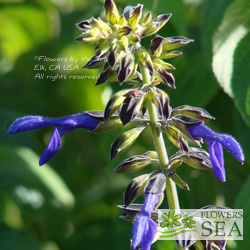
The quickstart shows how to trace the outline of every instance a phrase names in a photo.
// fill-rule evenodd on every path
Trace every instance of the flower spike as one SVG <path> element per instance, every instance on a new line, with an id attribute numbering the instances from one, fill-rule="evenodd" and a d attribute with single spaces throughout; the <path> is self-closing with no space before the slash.
<path id="1" fill-rule="evenodd" d="M 83 128 L 96 133 L 114 129 L 132 123 L 133 127 L 119 135 L 111 146 L 110 155 L 110 161 L 129 149 L 146 127 L 150 127 L 156 151 L 149 151 L 142 155 L 134 155 L 121 162 L 112 172 L 118 174 L 135 172 L 143 169 L 153 163 L 160 165 L 160 168 L 150 173 L 145 173 L 133 179 L 126 188 L 124 195 L 124 206 L 119 206 L 123 211 L 122 219 L 133 221 L 133 228 L 131 244 L 131 250 L 150 250 L 153 242 L 157 240 L 160 234 L 157 230 L 158 215 L 160 215 L 158 208 L 164 199 L 164 191 L 167 187 L 167 193 L 170 212 L 162 215 L 165 221 L 160 223 L 160 227 L 166 227 L 170 230 L 175 229 L 174 226 L 181 226 L 181 214 L 175 214 L 174 209 L 180 210 L 175 184 L 184 189 L 189 190 L 188 184 L 175 171 L 183 162 L 196 169 L 205 170 L 213 170 L 215 174 L 223 183 L 226 179 L 224 166 L 223 147 L 227 149 L 236 159 L 243 163 L 245 159 L 239 143 L 230 135 L 216 133 L 204 125 L 205 121 L 214 119 L 208 112 L 201 108 L 184 105 L 171 109 L 169 95 L 156 86 L 162 83 L 171 88 L 175 89 L 175 79 L 169 70 L 175 70 L 174 66 L 163 60 L 177 57 L 183 53 L 176 50 L 194 41 L 183 36 L 167 37 L 162 37 L 156 34 L 170 19 L 173 14 L 163 14 L 153 18 L 150 11 L 143 17 L 143 5 L 139 3 L 136 7 L 127 6 L 121 14 L 119 12 L 114 0 L 104 0 L 105 15 L 106 20 L 94 17 L 76 24 L 81 34 L 76 40 L 95 45 L 95 53 L 82 68 L 87 69 L 101 69 L 96 85 L 104 84 L 106 82 L 117 82 L 121 85 L 127 83 L 134 86 L 121 90 L 114 94 L 108 102 L 104 111 L 92 111 L 60 118 L 50 118 L 39 116 L 26 116 L 15 121 L 9 129 L 8 134 L 12 135 L 51 126 L 55 128 L 48 144 L 39 161 L 39 166 L 47 163 L 62 147 L 61 137 L 74 129 Z M 162 133 L 166 133 L 170 141 L 180 150 L 168 159 L 168 155 Z M 184 249 L 193 248 L 194 240 L 186 236 L 175 241 Z M 219 239 L 217 243 L 208 240 L 203 243 L 206 249 L 213 247 L 224 248 L 226 242 Z M 208 144 L 208 152 L 200 148 L 189 147 L 187 139 L 200 147 L 204 139 Z M 194 222 L 191 217 L 184 216 L 183 222 L 186 229 L 193 227 Z M 144 204 L 132 204 L 143 192 L 145 195 Z M 155 35 L 150 42 L 141 42 L 144 38 Z"/>

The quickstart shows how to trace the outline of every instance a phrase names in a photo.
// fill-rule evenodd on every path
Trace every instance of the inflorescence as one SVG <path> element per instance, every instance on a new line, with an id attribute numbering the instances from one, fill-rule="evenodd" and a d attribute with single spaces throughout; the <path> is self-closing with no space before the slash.
<path id="1" fill-rule="evenodd" d="M 157 226 L 156 222 L 157 216 L 157 209 L 163 200 L 166 187 L 166 180 L 170 179 L 181 188 L 189 190 L 188 184 L 176 173 L 178 167 L 183 163 L 200 170 L 213 170 L 216 176 L 222 181 L 226 181 L 222 146 L 229 151 L 239 162 L 244 163 L 244 156 L 240 145 L 232 136 L 217 133 L 204 125 L 205 122 L 214 119 L 208 112 L 201 108 L 185 105 L 173 109 L 170 105 L 170 99 L 167 93 L 157 86 L 162 83 L 171 88 L 175 88 L 175 80 L 170 71 L 175 69 L 170 63 L 164 61 L 183 54 L 177 49 L 194 41 L 184 37 L 162 37 L 155 34 L 170 20 L 171 14 L 158 15 L 154 20 L 150 11 L 143 16 L 143 5 L 139 4 L 135 7 L 127 7 L 120 15 L 113 0 L 106 0 L 104 5 L 106 12 L 106 22 L 99 18 L 92 18 L 75 25 L 83 32 L 76 40 L 91 44 L 96 44 L 95 54 L 84 67 L 90 69 L 103 68 L 95 85 L 111 82 L 128 83 L 132 87 L 121 90 L 113 95 L 107 104 L 104 111 L 93 111 L 61 118 L 49 118 L 38 116 L 27 116 L 16 120 L 10 128 L 7 134 L 11 135 L 50 126 L 55 127 L 51 139 L 38 164 L 42 165 L 50 160 L 61 148 L 61 137 L 72 130 L 82 128 L 95 132 L 103 132 L 132 123 L 134 127 L 120 135 L 111 146 L 111 161 L 125 151 L 133 144 L 145 127 L 157 128 L 157 133 L 165 133 L 169 139 L 179 150 L 170 157 L 167 164 L 163 166 L 158 151 L 149 151 L 141 155 L 135 155 L 121 162 L 112 172 L 118 174 L 138 171 L 153 163 L 158 163 L 161 167 L 150 173 L 141 175 L 133 179 L 129 184 L 124 193 L 124 205 L 119 206 L 123 211 L 123 219 L 133 221 L 134 225 L 131 245 L 132 249 L 149 250 L 152 243 L 157 240 Z M 149 36 L 154 36 L 148 49 L 141 45 L 141 40 Z M 206 241 L 203 245 L 207 248 L 214 244 L 220 247 L 225 247 L 225 241 L 219 242 Z M 144 204 L 136 204 L 132 203 L 143 193 L 145 194 Z M 149 107 L 153 107 L 157 115 L 156 122 L 152 122 L 152 115 L 149 111 Z M 204 139 L 208 144 L 208 152 L 201 148 Z M 183 243 L 178 242 L 183 248 Z M 190 141 L 193 146 L 188 145 Z"/>

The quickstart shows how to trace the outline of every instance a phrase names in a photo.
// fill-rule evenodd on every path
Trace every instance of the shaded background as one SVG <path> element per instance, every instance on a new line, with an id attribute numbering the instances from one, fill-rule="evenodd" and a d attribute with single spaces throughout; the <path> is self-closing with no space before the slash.
<path id="1" fill-rule="evenodd" d="M 109 159 L 110 145 L 122 130 L 97 135 L 88 133 L 84 130 L 75 130 L 63 138 L 63 147 L 47 166 L 38 167 L 38 161 L 50 138 L 53 128 L 47 128 L 34 132 L 14 136 L 8 139 L 3 127 L 8 128 L 15 119 L 29 114 L 57 117 L 83 112 L 87 110 L 102 110 L 113 92 L 120 88 L 117 84 L 109 83 L 96 87 L 94 85 L 99 71 L 80 68 L 94 55 L 94 47 L 73 41 L 80 33 L 74 24 L 83 20 L 104 15 L 102 1 L 72 0 L 29 0 L 0 0 L 0 74 L 1 78 L 0 93 L 0 118 L 1 122 L 0 143 L 0 249 L 9 250 L 23 249 L 27 250 L 90 249 L 129 249 L 132 224 L 117 218 L 122 213 L 115 205 L 123 203 L 123 193 L 130 180 L 138 174 L 115 175 L 110 173 L 120 161 L 135 154 L 141 154 L 153 148 L 149 129 L 144 131 L 132 148 L 110 164 Z M 250 53 L 249 43 L 250 5 L 248 0 L 163 0 L 147 0 L 139 2 L 144 4 L 144 11 L 152 11 L 156 14 L 173 13 L 172 20 L 158 33 L 163 36 L 186 36 L 196 41 L 183 49 L 184 55 L 170 62 L 178 69 L 174 72 L 177 90 L 164 89 L 170 94 L 172 108 L 184 104 L 202 107 L 217 119 L 207 124 L 216 131 L 232 134 L 241 144 L 245 152 L 246 162 L 243 166 L 225 151 L 226 183 L 221 182 L 210 172 L 195 170 L 184 164 L 178 171 L 180 175 L 189 185 L 191 192 L 179 190 L 181 208 L 199 208 L 211 204 L 227 206 L 234 208 L 244 208 L 244 234 L 249 236 L 250 208 L 249 190 L 250 186 L 249 172 L 250 130 L 247 126 L 250 122 Z M 243 241 L 228 242 L 228 249 L 248 249 L 249 241 L 246 236 Z M 175 244 L 167 241 L 161 241 L 153 245 L 152 249 L 175 249 Z M 121 1 L 116 2 L 121 10 L 127 5 L 137 5 L 137 1 Z M 176 152 L 176 148 L 166 140 L 169 155 Z M 67 58 L 60 62 L 53 62 L 48 58 Z M 155 166 L 151 166 L 139 173 L 152 171 Z M 78 75 L 86 78 L 79 80 L 69 78 Z M 146 48 L 150 45 L 150 38 L 143 42 Z M 160 208 L 167 208 L 166 199 Z M 79 60 L 75 63 L 70 61 L 71 57 Z M 137 202 L 142 202 L 144 197 L 140 197 Z M 223 91 L 231 93 L 232 98 Z M 213 73 L 212 62 L 215 64 Z"/>

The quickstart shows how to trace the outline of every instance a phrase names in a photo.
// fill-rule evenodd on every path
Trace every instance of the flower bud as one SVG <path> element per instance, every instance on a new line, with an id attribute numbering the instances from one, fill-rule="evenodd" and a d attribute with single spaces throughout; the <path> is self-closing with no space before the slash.
<path id="1" fill-rule="evenodd" d="M 187 37 L 176 36 L 178 37 L 174 37 L 164 38 L 163 45 L 163 50 L 166 50 L 167 51 L 175 49 L 186 45 L 189 44 L 189 43 L 194 41 L 194 40 L 186 38 Z"/>
<path id="2" fill-rule="evenodd" d="M 159 113 L 165 122 L 166 122 L 169 117 L 171 112 L 171 108 L 169 104 L 169 97 L 165 91 L 158 89 L 156 89 L 156 92 L 155 92 L 158 103 L 158 109 Z"/>
<path id="3" fill-rule="evenodd" d="M 85 32 L 80 36 L 75 39 L 75 40 L 84 42 L 92 44 L 94 44 L 100 41 L 101 37 L 101 35 L 98 29 L 90 29 Z"/>
<path id="4" fill-rule="evenodd" d="M 98 126 L 92 131 L 95 133 L 99 133 L 108 131 L 113 130 L 122 126 L 122 124 L 118 116 L 113 116 L 107 121 L 109 122 L 103 123 L 105 122 L 100 122 Z"/>
<path id="5" fill-rule="evenodd" d="M 104 113 L 104 122 L 106 122 L 111 116 L 114 113 L 119 109 L 124 100 L 125 100 L 126 96 L 123 95 L 132 90 L 130 89 L 124 89 L 114 94 L 107 104 Z"/>
<path id="6" fill-rule="evenodd" d="M 139 4 L 134 8 L 133 9 L 130 14 L 130 18 L 128 19 L 128 23 L 131 28 L 135 27 L 139 22 L 141 18 L 142 14 L 142 11 L 143 5 Z"/>
<path id="7" fill-rule="evenodd" d="M 150 36 L 156 34 L 168 21 L 172 15 L 173 14 L 163 14 L 165 15 L 160 15 L 155 19 L 150 22 L 146 27 L 143 34 L 143 37 Z"/>
<path id="8" fill-rule="evenodd" d="M 181 188 L 189 191 L 190 190 L 188 184 L 180 178 L 180 176 L 175 173 L 173 173 L 172 175 L 171 173 L 171 178 L 175 183 L 175 184 Z"/>
<path id="9" fill-rule="evenodd" d="M 145 66 L 152 72 L 154 71 L 154 66 L 150 55 L 145 48 L 141 47 L 138 52 L 138 55 L 140 63 Z"/>
<path id="10" fill-rule="evenodd" d="M 114 24 L 118 24 L 120 19 L 120 16 L 117 8 L 116 5 L 113 0 L 105 0 L 104 6 L 106 10 L 106 18 L 108 22 L 114 25 Z"/>
<path id="11" fill-rule="evenodd" d="M 152 18 L 152 13 L 150 12 L 148 12 L 144 17 L 141 23 L 141 26 L 145 27 L 146 26 L 151 22 Z"/>
<path id="12" fill-rule="evenodd" d="M 154 64 L 154 65 L 158 65 L 159 67 L 163 66 L 166 70 L 175 70 L 175 67 L 174 66 L 170 64 L 165 62 L 159 58 L 154 58 L 152 59 Z"/>
<path id="13" fill-rule="evenodd" d="M 135 200 L 144 192 L 144 188 L 147 183 L 148 179 L 149 181 L 150 174 L 143 174 L 145 175 L 141 175 L 133 179 L 127 187 L 124 193 L 124 201 L 125 207 L 127 207 Z"/>
<path id="14" fill-rule="evenodd" d="M 117 138 L 111 147 L 111 152 L 110 161 L 111 161 L 118 155 L 119 155 L 127 149 L 133 144 L 145 127 L 138 127 L 140 128 L 135 128 L 128 131 L 127 131 L 119 136 Z"/>
<path id="15" fill-rule="evenodd" d="M 197 145 L 200 146 L 199 140 L 195 140 L 191 134 L 190 133 L 188 129 L 190 127 L 196 124 L 200 123 L 200 121 L 196 119 L 187 116 L 181 115 L 177 115 L 171 118 L 171 124 L 173 125 L 180 131 L 191 141 Z"/>
<path id="16" fill-rule="evenodd" d="M 98 133 L 103 132 L 115 129 L 119 127 L 121 127 L 122 124 L 118 116 L 119 115 L 113 115 L 110 119 L 108 123 L 104 123 L 104 112 L 102 111 L 88 111 L 87 114 L 96 120 L 100 122 L 99 123 L 98 126 L 91 132 Z"/>
<path id="17" fill-rule="evenodd" d="M 128 26 L 124 26 L 120 28 L 119 28 L 117 32 L 118 37 L 122 38 L 122 37 L 127 35 L 130 34 L 131 30 L 132 32 L 132 28 Z"/>
<path id="18" fill-rule="evenodd" d="M 162 51 L 162 47 L 164 38 L 160 36 L 156 36 L 155 38 L 151 40 L 151 44 L 149 49 L 151 54 L 152 55 L 156 57 L 159 57 L 161 55 Z"/>
<path id="19" fill-rule="evenodd" d="M 121 84 L 128 79 L 128 78 L 133 71 L 134 67 L 134 57 L 130 52 L 129 54 L 122 58 L 122 60 L 120 62 L 119 66 L 116 71 L 117 71 L 117 75 L 118 79 Z"/>
<path id="20" fill-rule="evenodd" d="M 154 160 L 158 160 L 158 153 L 155 151 L 146 151 L 148 152 L 144 153 L 144 156 L 147 156 Z"/>
<path id="21" fill-rule="evenodd" d="M 107 69 L 102 72 L 101 72 L 95 85 L 95 86 L 105 83 L 108 79 L 112 80 L 110 79 L 114 79 L 116 78 L 115 74 L 109 66 Z"/>
<path id="22" fill-rule="evenodd" d="M 187 105 L 182 105 L 184 106 L 180 106 L 172 110 L 171 116 L 172 115 L 182 115 L 194 118 L 200 120 L 205 121 L 213 119 L 216 119 L 210 115 L 207 111 L 201 108 L 197 107 L 195 107 Z"/>
<path id="23" fill-rule="evenodd" d="M 188 144 L 186 140 L 184 139 L 183 139 L 182 135 L 178 129 L 172 126 L 168 125 L 167 125 L 166 129 L 166 133 L 170 141 L 177 147 L 183 151 L 185 151 L 187 153 L 189 150 Z"/>
<path id="24" fill-rule="evenodd" d="M 104 53 L 97 56 L 98 55 L 96 55 L 91 58 L 83 68 L 93 69 L 97 69 L 98 68 L 103 67 L 106 59 L 107 53 Z"/>
<path id="25" fill-rule="evenodd" d="M 76 24 L 76 28 L 77 26 L 81 31 L 85 32 L 88 28 L 89 26 L 90 28 L 90 24 L 91 20 L 86 20 L 81 22 Z"/>
<path id="26" fill-rule="evenodd" d="M 133 221 L 134 219 L 139 213 L 140 212 L 143 205 L 144 204 L 132 204 L 128 206 L 127 207 L 123 205 L 118 205 L 118 207 L 122 209 L 124 213 L 123 214 L 121 217 L 122 218 L 125 220 Z M 151 213 L 151 219 L 156 219 L 158 218 L 158 214 L 157 210 Z"/>
<path id="27" fill-rule="evenodd" d="M 145 193 L 152 193 L 160 195 L 163 193 L 166 187 L 166 176 L 164 174 L 160 173 L 159 174 L 153 175 L 148 181 L 146 186 L 145 187 Z"/>
<path id="28" fill-rule="evenodd" d="M 172 157 L 172 155 L 169 159 L 169 169 L 170 169 L 175 171 L 177 168 L 178 167 L 182 164 L 183 160 L 182 162 L 181 158 L 176 157 Z M 177 152 L 181 152 L 183 151 L 179 151 Z"/>
<path id="29" fill-rule="evenodd" d="M 163 51 L 160 56 L 159 58 L 164 59 L 170 59 L 178 56 L 184 54 L 182 52 L 178 51 L 165 52 Z"/>
<path id="30" fill-rule="evenodd" d="M 124 173 L 135 172 L 140 170 L 144 168 L 150 164 L 151 162 L 151 158 L 143 155 L 135 155 L 121 162 L 112 172 L 113 173 L 119 173 L 117 174 Z"/>
<path id="31" fill-rule="evenodd" d="M 169 87 L 174 89 L 176 88 L 175 85 L 175 80 L 172 74 L 167 72 L 163 65 L 158 64 L 154 64 L 154 76 L 162 82 L 166 84 Z"/>
<path id="32" fill-rule="evenodd" d="M 225 237 L 223 238 L 224 237 L 220 237 L 220 239 L 216 240 L 201 240 L 202 246 L 203 244 L 204 249 L 221 249 L 219 250 L 223 249 L 221 250 L 225 249 L 226 243 Z"/>
<path id="33" fill-rule="evenodd" d="M 144 93 L 142 91 L 136 90 L 132 90 L 124 94 L 125 98 L 119 110 L 119 116 L 124 126 L 128 123 L 130 123 L 136 117 L 140 110 L 142 106 L 144 97 Z"/>
<path id="34" fill-rule="evenodd" d="M 126 26 L 128 24 L 126 19 L 123 13 L 120 17 L 118 24 L 118 25 L 122 26 Z"/>
<path id="35" fill-rule="evenodd" d="M 99 30 L 109 32 L 110 34 L 111 30 L 110 26 L 99 18 L 98 19 L 92 18 L 91 21 L 91 23 L 93 27 L 97 27 Z"/>
<path id="36" fill-rule="evenodd" d="M 186 237 L 190 236 L 190 239 L 186 239 L 176 240 L 176 242 L 181 248 L 185 249 L 189 249 L 196 241 L 195 239 L 194 241 L 192 234 L 182 233 L 179 237 L 183 238 L 183 237 L 187 236 Z M 207 247 L 206 249 L 208 249 Z"/>
<path id="37" fill-rule="evenodd" d="M 172 156 L 171 156 L 169 160 L 171 165 L 173 164 L 175 165 L 171 166 L 171 169 L 175 169 L 178 167 L 177 164 L 174 163 L 177 161 L 182 161 L 192 167 L 196 169 L 203 170 L 212 170 L 213 168 L 211 162 L 209 158 L 209 155 L 205 150 L 197 148 L 190 147 L 189 150 L 188 154 L 182 153 L 184 152 L 179 151 L 175 154 Z"/>

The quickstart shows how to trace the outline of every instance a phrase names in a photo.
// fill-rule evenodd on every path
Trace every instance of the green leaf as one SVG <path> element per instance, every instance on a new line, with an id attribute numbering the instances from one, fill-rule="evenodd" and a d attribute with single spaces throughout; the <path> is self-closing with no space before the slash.
<path id="1" fill-rule="evenodd" d="M 70 70 L 64 71 L 61 67 L 61 71 L 55 73 L 62 74 L 68 74 L 67 79 L 62 81 L 59 88 L 62 92 L 61 94 L 64 99 L 76 110 L 103 110 L 103 103 L 102 98 L 100 98 L 103 88 L 103 86 L 99 87 L 98 88 L 94 86 L 98 76 L 99 72 L 97 69 L 87 70 L 89 69 L 81 69 L 93 55 L 94 51 L 92 47 L 88 45 L 81 43 L 72 43 L 67 46 L 63 49 L 58 57 L 70 59 L 73 58 L 78 61 L 72 63 L 73 67 L 78 66 L 78 70 Z M 74 87 L 72 87 L 72 82 L 74 82 Z"/>
<path id="2" fill-rule="evenodd" d="M 212 37 L 214 33 L 217 29 L 221 22 L 223 18 L 224 13 L 227 8 L 233 1 L 234 0 L 205 0 L 204 3 L 202 10 L 203 17 L 201 30 L 202 40 L 203 54 L 205 54 L 207 64 L 211 66 L 212 54 Z M 197 22 L 199 22 L 196 24 L 200 26 L 200 22 L 198 18 Z M 194 15 L 195 19 L 197 15 Z"/>
<path id="3" fill-rule="evenodd" d="M 213 38 L 213 69 L 218 81 L 228 95 L 233 99 L 243 118 L 248 125 L 250 125 L 250 79 L 249 75 L 250 67 L 250 63 L 249 58 L 250 54 L 250 50 L 249 46 L 250 42 L 250 2 L 247 0 L 235 0 L 227 9 L 221 24 Z"/>
<path id="4" fill-rule="evenodd" d="M 250 78 L 249 74 L 250 70 L 250 63 L 249 59 L 250 53 L 250 46 L 249 48 L 250 40 L 250 33 L 248 33 L 246 37 L 242 39 L 237 48 L 235 52 L 234 63 L 234 72 L 232 82 L 232 87 L 235 98 L 236 105 L 242 115 L 243 119 L 245 120 L 248 125 L 250 125 Z"/>
<path id="5" fill-rule="evenodd" d="M 10 193 L 14 192 L 19 201 L 24 204 L 28 204 L 34 208 L 41 208 L 49 203 L 50 205 L 52 200 L 54 204 L 54 208 L 59 207 L 69 209 L 73 207 L 74 203 L 74 199 L 73 195 L 62 180 L 53 169 L 50 168 L 47 164 L 42 167 L 37 166 L 39 159 L 32 151 L 27 148 L 21 147 L 10 148 L 0 145 L 0 180 L 1 186 L 5 188 Z M 38 198 L 34 199 L 32 195 L 33 193 Z"/>
<path id="6" fill-rule="evenodd" d="M 47 40 L 52 36 L 52 29 L 51 24 L 48 13 L 36 7 L 26 6 L 19 5 L 17 9 L 10 6 L 1 9 L 0 14 L 0 23 L 4 24 L 1 28 L 0 33 L 1 39 L 0 43 L 1 55 L 6 62 L 13 63 L 21 54 L 31 50 L 37 45 L 41 44 Z"/>

